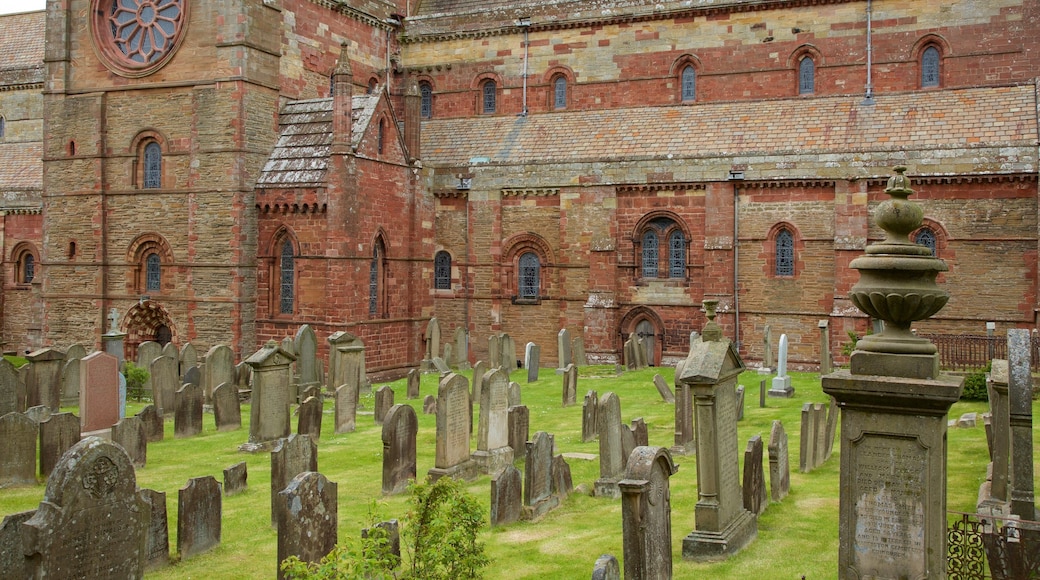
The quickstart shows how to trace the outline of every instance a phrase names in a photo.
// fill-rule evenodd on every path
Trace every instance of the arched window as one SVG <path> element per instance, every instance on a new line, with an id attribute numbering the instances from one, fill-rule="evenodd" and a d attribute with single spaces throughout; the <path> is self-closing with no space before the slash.
<path id="1" fill-rule="evenodd" d="M 810 94 L 814 93 L 815 85 L 815 65 L 813 59 L 808 56 L 804 56 L 799 63 L 799 94 Z"/>
<path id="2" fill-rule="evenodd" d="M 378 80 L 375 78 L 371 78 L 368 84 L 367 89 L 367 94 L 374 94 L 378 87 Z"/>
<path id="3" fill-rule="evenodd" d="M 656 231 L 651 230 L 644 233 L 642 239 L 642 278 L 655 278 L 658 276 L 659 242 Z"/>
<path id="4" fill-rule="evenodd" d="M 565 76 L 559 75 L 553 80 L 553 92 L 554 96 L 553 105 L 554 109 L 565 109 L 567 105 L 567 80 Z"/>
<path id="5" fill-rule="evenodd" d="M 434 289 L 439 290 L 451 290 L 451 257 L 449 253 L 445 251 L 440 251 L 436 253 L 434 263 Z"/>
<path id="6" fill-rule="evenodd" d="M 777 233 L 775 239 L 775 261 L 774 274 L 777 276 L 794 276 L 794 239 L 792 233 L 786 229 L 780 229 Z"/>
<path id="7" fill-rule="evenodd" d="M 935 232 L 929 228 L 925 227 L 918 231 L 914 238 L 915 243 L 929 248 L 933 256 L 936 256 L 937 244 L 937 240 Z"/>
<path id="8" fill-rule="evenodd" d="M 162 188 L 162 153 L 160 145 L 156 142 L 152 141 L 147 144 L 144 149 L 144 188 Z"/>
<path id="9" fill-rule="evenodd" d="M 533 252 L 525 252 L 519 257 L 518 264 L 519 268 L 518 283 L 518 297 L 522 299 L 537 299 L 539 296 L 540 284 L 540 273 L 541 265 L 538 256 Z"/>
<path id="10" fill-rule="evenodd" d="M 377 139 L 377 151 L 381 156 L 384 152 L 385 136 L 385 129 L 386 123 L 384 119 L 380 119 L 378 126 Z"/>
<path id="11" fill-rule="evenodd" d="M 285 314 L 292 314 L 294 310 L 295 282 L 294 248 L 291 240 L 287 239 L 281 244 L 279 269 L 280 277 L 280 303 L 279 312 Z"/>
<path id="12" fill-rule="evenodd" d="M 669 278 L 684 278 L 686 274 L 686 243 L 684 233 L 680 230 L 675 230 L 669 236 Z"/>
<path id="13" fill-rule="evenodd" d="M 432 86 L 427 82 L 421 82 L 419 85 L 421 103 L 420 114 L 422 119 L 432 119 L 432 101 L 433 95 Z"/>
<path id="14" fill-rule="evenodd" d="M 922 52 L 921 59 L 921 87 L 938 87 L 940 84 L 940 56 L 939 49 L 934 46 L 929 46 Z"/>
<path id="15" fill-rule="evenodd" d="M 496 112 L 496 91 L 497 89 L 495 81 L 489 80 L 482 85 L 482 111 L 486 114 L 492 114 Z"/>
<path id="16" fill-rule="evenodd" d="M 5 127 L 6 123 L 5 118 L 4 116 L 0 115 L 0 140 L 4 139 L 5 133 Z"/>
<path id="17" fill-rule="evenodd" d="M 160 256 L 156 253 L 149 253 L 146 258 L 145 262 L 146 284 L 145 289 L 148 291 L 161 291 L 161 263 Z"/>
<path id="18" fill-rule="evenodd" d="M 688 101 L 694 101 L 696 94 L 696 71 L 692 65 L 685 66 L 681 73 L 681 100 L 685 102 Z"/>
<path id="19" fill-rule="evenodd" d="M 375 317 L 386 314 L 385 309 L 385 301 L 383 297 L 385 286 L 385 248 L 381 238 L 377 238 L 374 244 L 372 258 L 370 264 L 369 295 L 369 313 L 371 317 Z"/>
<path id="20" fill-rule="evenodd" d="M 24 252 L 20 265 L 19 264 L 20 279 L 19 281 L 26 284 L 31 283 L 35 276 L 35 259 L 32 253 Z"/>

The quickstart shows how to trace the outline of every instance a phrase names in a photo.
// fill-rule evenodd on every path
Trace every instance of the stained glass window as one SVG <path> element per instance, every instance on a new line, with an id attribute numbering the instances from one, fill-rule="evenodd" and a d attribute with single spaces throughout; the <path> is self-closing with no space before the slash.
<path id="1" fill-rule="evenodd" d="M 687 66 L 682 70 L 681 77 L 681 101 L 691 101 L 695 100 L 696 90 L 696 73 L 693 66 Z"/>
<path id="2" fill-rule="evenodd" d="M 676 230 L 669 235 L 669 278 L 684 278 L 686 274 L 686 248 L 685 237 L 682 231 Z"/>
<path id="3" fill-rule="evenodd" d="M 24 255 L 22 267 L 22 273 L 23 277 L 22 282 L 27 284 L 32 282 L 35 276 L 35 259 L 33 254 L 27 252 Z"/>
<path id="4" fill-rule="evenodd" d="M 915 237 L 914 241 L 918 244 L 925 246 L 929 248 L 934 257 L 936 254 L 936 241 L 937 241 L 935 233 L 930 228 L 923 228 L 918 231 Z"/>
<path id="5" fill-rule="evenodd" d="M 432 119 L 432 86 L 428 83 L 424 82 L 419 84 L 421 104 L 420 114 L 422 119 Z"/>
<path id="6" fill-rule="evenodd" d="M 285 240 L 281 248 L 280 275 L 280 312 L 291 314 L 294 308 L 294 254 L 292 242 L 289 240 Z"/>
<path id="7" fill-rule="evenodd" d="M 449 253 L 445 251 L 440 251 L 435 255 L 434 266 L 434 288 L 438 290 L 449 290 L 451 287 L 451 257 Z"/>
<path id="8" fill-rule="evenodd" d="M 487 81 L 482 85 L 483 97 L 483 113 L 496 113 L 496 83 L 493 81 Z"/>
<path id="9" fill-rule="evenodd" d="M 567 94 L 567 78 L 561 75 L 556 77 L 553 84 L 554 94 L 554 109 L 562 109 L 566 108 Z"/>
<path id="10" fill-rule="evenodd" d="M 537 255 L 532 252 L 528 252 L 521 255 L 519 259 L 518 293 L 520 298 L 531 299 L 538 298 L 540 286 L 540 263 Z"/>
<path id="11" fill-rule="evenodd" d="M 145 146 L 144 153 L 144 188 L 161 188 L 162 161 L 162 152 L 159 144 L 155 142 L 150 142 Z"/>
<path id="12" fill-rule="evenodd" d="M 111 4 L 111 12 L 108 19 L 111 35 L 117 48 L 131 61 L 142 64 L 155 62 L 171 49 L 183 19 L 182 0 L 114 0 Z"/>
<path id="13" fill-rule="evenodd" d="M 373 317 L 377 315 L 378 311 L 378 303 L 380 254 L 378 244 L 373 249 L 373 256 L 370 265 L 369 296 L 369 315 Z"/>
<path id="14" fill-rule="evenodd" d="M 642 278 L 656 278 L 658 274 L 659 243 L 657 233 L 651 230 L 644 233 L 642 240 Z"/>
<path id="15" fill-rule="evenodd" d="M 940 83 L 939 72 L 940 66 L 939 51 L 935 46 L 930 46 L 922 52 L 921 63 L 921 87 L 938 87 Z"/>
<path id="16" fill-rule="evenodd" d="M 812 58 L 806 56 L 799 62 L 799 94 L 813 94 L 815 85 L 815 66 Z"/>
<path id="17" fill-rule="evenodd" d="M 794 276 L 794 244 L 793 237 L 790 231 L 786 229 L 782 229 L 776 234 L 775 243 L 775 276 Z"/>
<path id="18" fill-rule="evenodd" d="M 146 275 L 146 291 L 157 291 L 161 290 L 161 261 L 159 255 L 155 253 L 151 253 L 147 255 L 145 263 Z"/>

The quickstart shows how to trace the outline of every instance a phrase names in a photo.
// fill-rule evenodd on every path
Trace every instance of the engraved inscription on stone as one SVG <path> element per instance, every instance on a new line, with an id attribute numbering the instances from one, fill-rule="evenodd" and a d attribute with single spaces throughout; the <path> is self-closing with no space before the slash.
<path id="1" fill-rule="evenodd" d="M 456 465 L 465 461 L 469 458 L 469 423 L 468 406 L 465 400 L 467 393 L 462 389 L 455 389 L 449 391 L 446 403 L 446 432 L 447 442 L 446 451 L 448 466 Z"/>

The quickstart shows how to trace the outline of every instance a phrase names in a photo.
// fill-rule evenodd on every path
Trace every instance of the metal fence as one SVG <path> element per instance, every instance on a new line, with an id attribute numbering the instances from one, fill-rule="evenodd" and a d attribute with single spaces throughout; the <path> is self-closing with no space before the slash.
<path id="1" fill-rule="evenodd" d="M 921 338 L 927 338 L 937 346 L 940 355 L 941 365 L 944 370 L 959 371 L 967 371 L 981 369 L 992 359 L 1007 359 L 1007 340 L 1006 335 L 993 336 L 975 335 L 958 335 L 920 334 Z M 1035 333 L 1031 338 L 1031 364 L 1033 372 L 1040 370 L 1040 338 Z"/>
<path id="2" fill-rule="evenodd" d="M 947 566 L 947 579 L 952 580 L 986 579 L 999 580 L 1024 580 L 1040 578 L 1040 522 L 1036 522 L 959 512 L 949 512 Z"/>

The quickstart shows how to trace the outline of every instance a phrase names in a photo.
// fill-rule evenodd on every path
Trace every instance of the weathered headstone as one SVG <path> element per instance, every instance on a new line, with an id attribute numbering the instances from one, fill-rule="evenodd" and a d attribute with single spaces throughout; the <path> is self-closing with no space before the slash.
<path id="1" fill-rule="evenodd" d="M 736 398 L 736 404 L 737 420 L 739 421 L 743 419 L 745 404 L 745 389 L 743 385 L 738 385 L 735 392 Z"/>
<path id="2" fill-rule="evenodd" d="M 248 470 L 246 462 L 239 462 L 223 470 L 223 477 L 224 483 L 223 487 L 225 496 L 230 496 L 245 491 L 247 488 Z"/>
<path id="3" fill-rule="evenodd" d="M 563 370 L 562 401 L 562 405 L 565 407 L 576 404 L 577 380 L 577 366 L 570 364 Z"/>
<path id="4" fill-rule="evenodd" d="M 186 368 L 182 367 L 183 371 L 181 381 L 175 388 L 179 388 L 184 384 L 191 384 L 202 387 L 202 371 L 198 365 L 203 363 L 199 363 L 197 364 Z"/>
<path id="5" fill-rule="evenodd" d="M 510 381 L 508 388 L 508 406 L 518 406 L 522 404 L 522 393 L 520 384 L 514 381 Z"/>
<path id="6" fill-rule="evenodd" d="M 528 520 L 536 520 L 559 505 L 559 497 L 553 494 L 552 475 L 554 436 L 540 430 L 533 436 L 531 441 L 526 444 L 526 454 L 524 474 L 524 496 L 523 519 Z"/>
<path id="7" fill-rule="evenodd" d="M 670 579 L 672 575 L 672 555 L 670 489 L 669 480 L 678 470 L 667 449 L 659 447 L 639 446 L 632 453 L 627 462 L 625 477 L 619 484 L 622 495 L 622 513 L 625 578 Z"/>
<path id="8" fill-rule="evenodd" d="M 376 523 L 372 528 L 362 528 L 361 535 L 363 539 L 381 532 L 383 540 L 379 546 L 375 548 L 375 554 L 389 564 L 389 568 L 396 568 L 401 562 L 400 528 L 397 519 L 389 520 Z"/>
<path id="9" fill-rule="evenodd" d="M 778 349 L 777 376 L 773 378 L 771 387 L 767 394 L 772 397 L 788 398 L 793 396 L 794 390 L 791 384 L 791 379 L 787 372 L 788 339 L 786 334 L 781 334 Z"/>
<path id="10" fill-rule="evenodd" d="M 279 503 L 277 494 L 287 486 L 291 480 L 299 474 L 308 471 L 318 471 L 317 452 L 317 447 L 314 441 L 307 435 L 299 435 L 293 434 L 286 438 L 276 441 L 271 453 L 271 489 L 272 525 L 277 525 L 279 518 Z"/>
<path id="11" fill-rule="evenodd" d="M 508 465 L 492 477 L 491 484 L 491 508 L 490 523 L 492 527 L 504 525 L 520 520 L 522 495 L 522 481 L 520 471 L 512 465 Z"/>
<path id="12" fill-rule="evenodd" d="M 601 397 L 597 407 L 597 415 L 600 462 L 600 478 L 594 483 L 594 492 L 596 496 L 603 496 L 616 498 L 620 497 L 620 490 L 616 483 L 623 477 L 625 466 L 625 459 L 622 440 L 622 431 L 629 429 L 622 424 L 621 418 L 620 403 L 616 394 L 609 392 Z"/>
<path id="13" fill-rule="evenodd" d="M 225 345 L 215 345 L 206 353 L 202 383 L 205 399 L 211 400 L 213 390 L 222 383 L 234 384 L 234 377 L 235 355 L 233 350 Z"/>
<path id="14" fill-rule="evenodd" d="M 394 405 L 394 391 L 388 386 L 383 386 L 376 391 L 375 396 L 374 416 L 376 424 L 382 424 L 386 415 Z"/>
<path id="15" fill-rule="evenodd" d="M 38 424 L 22 413 L 9 413 L 0 418 L 0 484 L 0 488 L 22 485 L 36 485 L 36 456 L 38 432 Z"/>
<path id="16" fill-rule="evenodd" d="M 675 403 L 675 398 L 663 377 L 656 373 L 653 378 L 653 383 L 662 399 L 668 403 Z"/>
<path id="17" fill-rule="evenodd" d="M 202 432 L 203 414 L 203 394 L 202 389 L 191 384 L 185 384 L 175 393 L 175 437 L 179 438 L 196 436 Z"/>
<path id="18" fill-rule="evenodd" d="M 760 516 L 765 510 L 769 501 L 766 493 L 763 464 L 763 442 L 760 435 L 755 435 L 748 441 L 744 455 L 743 477 L 742 486 L 744 509 Z"/>
<path id="19" fill-rule="evenodd" d="M 772 501 L 781 502 L 787 495 L 790 488 L 790 479 L 788 445 L 788 438 L 780 420 L 773 420 L 768 448 L 770 471 L 770 493 Z"/>
<path id="20" fill-rule="evenodd" d="M 500 335 L 500 344 L 501 352 L 499 361 L 501 367 L 505 370 L 508 375 L 517 369 L 517 361 L 515 341 L 507 332 Z"/>
<path id="21" fill-rule="evenodd" d="M 455 363 L 453 349 L 453 344 L 449 342 L 443 345 L 443 356 L 441 357 L 446 366 L 449 370 L 455 367 Z"/>
<path id="22" fill-rule="evenodd" d="M 345 384 L 338 387 L 335 392 L 335 407 L 334 411 L 335 423 L 335 433 L 339 434 L 343 433 L 352 432 L 356 429 L 356 418 L 358 398 L 358 394 L 356 386 L 349 384 Z"/>
<path id="23" fill-rule="evenodd" d="M 633 447 L 644 446 L 648 446 L 648 429 L 645 420 L 641 417 L 632 419 L 630 426 L 630 430 L 633 435 L 634 443 Z"/>
<path id="24" fill-rule="evenodd" d="M 469 386 L 465 377 L 454 373 L 450 373 L 441 379 L 438 389 L 436 424 L 436 448 L 435 467 L 429 470 L 429 476 L 434 480 L 446 476 L 469 481 L 476 478 L 478 472 L 476 466 L 470 458 L 469 402 Z"/>
<path id="25" fill-rule="evenodd" d="M 304 324 L 298 330 L 294 338 L 294 352 L 297 356 L 296 367 L 301 392 L 309 387 L 319 385 L 317 352 L 318 344 L 316 335 L 310 325 Z"/>
<path id="26" fill-rule="evenodd" d="M 141 578 L 146 546 L 150 508 L 138 491 L 134 469 L 123 448 L 97 437 L 89 437 L 74 445 L 60 460 L 48 480 L 43 499 L 35 515 L 23 524 L 22 530 L 24 554 L 30 558 L 34 578 Z"/>
<path id="27" fill-rule="evenodd" d="M 22 535 L 23 523 L 29 520 L 35 514 L 37 510 L 30 510 L 5 516 L 0 523 L 0 578 L 13 579 L 33 578 L 31 562 L 23 553 Z"/>
<path id="28" fill-rule="evenodd" d="M 420 395 L 420 385 L 421 375 L 418 369 L 410 369 L 407 375 L 407 399 L 410 400 L 418 399 Z"/>
<path id="29" fill-rule="evenodd" d="M 594 565 L 592 575 L 592 580 L 621 580 L 620 569 L 617 559 L 612 555 L 604 554 L 597 559 Z"/>
<path id="30" fill-rule="evenodd" d="M 596 391 L 590 390 L 585 396 L 583 404 L 582 423 L 582 442 L 590 442 L 595 440 L 598 436 L 598 423 L 597 419 L 598 395 Z"/>
<path id="31" fill-rule="evenodd" d="M 320 399 L 313 396 L 310 396 L 301 403 L 298 409 L 298 416 L 297 433 L 308 435 L 316 442 L 320 440 L 323 414 L 322 413 L 322 405 Z"/>
<path id="32" fill-rule="evenodd" d="M 774 360 L 772 346 L 772 337 L 771 326 L 767 324 L 764 328 L 763 337 L 763 361 L 762 368 L 764 372 L 772 372 L 774 365 Z"/>
<path id="33" fill-rule="evenodd" d="M 829 322 L 826 318 L 818 321 L 818 327 L 821 333 L 820 354 L 820 374 L 824 375 L 832 372 L 832 361 L 830 347 Z"/>
<path id="34" fill-rule="evenodd" d="M 212 476 L 190 478 L 185 487 L 180 489 L 178 495 L 178 518 L 177 551 L 182 561 L 217 547 L 221 541 L 221 532 L 222 500 L 220 483 Z"/>
<path id="35" fill-rule="evenodd" d="M 25 404 L 26 390 L 24 383 L 20 377 L 17 369 L 7 360 L 0 356 L 0 416 L 5 415 L 11 412 L 20 412 L 26 408 Z M 76 387 L 78 393 L 79 384 Z"/>
<path id="36" fill-rule="evenodd" d="M 469 358 L 468 343 L 469 335 L 465 328 L 460 326 L 455 328 L 454 335 L 454 352 L 457 368 L 461 370 L 465 370 L 470 368 L 469 363 Z"/>
<path id="37" fill-rule="evenodd" d="M 995 503 L 999 506 L 1007 506 L 1000 511 L 1010 512 L 1009 479 L 1010 474 L 1011 438 L 1008 375 L 1009 369 L 1007 360 L 995 359 L 991 363 L 991 371 L 989 375 L 989 398 L 992 417 L 992 449 L 991 453 L 992 473 L 990 489 L 991 503 Z"/>
<path id="38" fill-rule="evenodd" d="M 43 421 L 47 420 L 53 414 L 49 407 L 42 405 L 38 405 L 29 408 L 23 413 L 37 424 L 37 425 Z"/>
<path id="39" fill-rule="evenodd" d="M 828 397 L 829 401 L 828 404 L 826 420 L 824 461 L 830 458 L 833 450 L 833 446 L 837 428 L 838 418 L 838 406 L 834 397 Z"/>
<path id="40" fill-rule="evenodd" d="M 528 342 L 525 347 L 525 367 L 527 370 L 527 383 L 537 382 L 540 368 L 540 346 L 532 342 Z"/>
<path id="41" fill-rule="evenodd" d="M 589 364 L 585 348 L 583 336 L 575 336 L 572 341 L 572 363 L 578 366 L 586 366 Z"/>
<path id="42" fill-rule="evenodd" d="M 559 496 L 563 501 L 573 490 L 573 482 L 570 467 L 563 455 L 557 455 L 553 457 L 552 470 L 553 494 Z"/>
<path id="43" fill-rule="evenodd" d="M 248 451 L 257 451 L 290 434 L 290 396 L 289 385 L 291 380 L 290 363 L 296 359 L 293 354 L 285 352 L 275 341 L 269 341 L 266 345 L 246 360 L 253 372 L 253 384 L 251 405 L 249 442 L 239 448 Z"/>
<path id="44" fill-rule="evenodd" d="M 150 370 L 153 361 L 158 358 L 163 357 L 163 347 L 158 342 L 150 341 L 146 341 L 139 344 L 137 348 L 137 353 L 136 364 L 139 368 L 144 369 L 149 371 L 149 376 L 145 381 L 143 387 L 144 395 L 151 396 L 155 399 L 153 383 L 153 376 Z M 173 361 L 175 369 L 177 366 L 176 361 Z"/>
<path id="45" fill-rule="evenodd" d="M 522 451 L 526 449 L 526 443 L 529 437 L 529 410 L 526 406 L 521 405 L 509 407 L 508 412 L 509 446 L 514 450 L 514 457 Z"/>
<path id="46" fill-rule="evenodd" d="M 350 385 L 357 394 L 368 388 L 365 363 L 365 347 L 363 341 L 354 335 L 343 331 L 339 331 L 329 336 L 327 340 L 329 344 L 329 371 L 326 383 L 331 388 L 337 388 L 342 385 Z"/>
<path id="47" fill-rule="evenodd" d="M 484 377 L 487 373 L 489 369 L 487 364 L 483 360 L 478 360 L 473 367 L 473 380 L 471 396 L 471 400 L 479 402 L 481 399 L 481 390 L 483 385 Z"/>
<path id="48" fill-rule="evenodd" d="M 1008 329 L 1008 381 L 1009 415 L 1011 446 L 1011 486 L 1010 491 L 1011 513 L 1025 520 L 1036 521 L 1036 514 L 1033 477 L 1032 408 L 1033 384 L 1031 370 L 1031 348 L 1029 331 L 1025 329 Z"/>
<path id="49" fill-rule="evenodd" d="M 557 372 L 562 373 L 567 366 L 573 363 L 571 337 L 568 330 L 565 328 L 559 331 L 557 336 L 558 342 L 558 365 Z"/>
<path id="50" fill-rule="evenodd" d="M 39 424 L 39 445 L 40 475 L 48 478 L 60 460 L 63 454 L 80 440 L 80 419 L 71 413 L 57 413 Z"/>
<path id="51" fill-rule="evenodd" d="M 690 385 L 679 382 L 687 359 L 681 359 L 676 365 L 674 384 L 675 388 L 674 429 L 674 444 L 671 449 L 672 455 L 685 455 L 695 452 L 695 421 L 693 415 L 693 403 Z"/>
<path id="52" fill-rule="evenodd" d="M 62 396 L 62 406 L 69 406 L 78 404 L 80 380 L 79 374 L 80 366 L 79 361 L 84 357 L 71 358 L 71 360 L 66 353 L 66 360 L 63 365 L 60 379 Z M 0 411 L 2 411 L 3 404 L 0 401 Z"/>
<path id="53" fill-rule="evenodd" d="M 241 408 L 237 388 L 231 384 L 225 383 L 214 389 L 212 397 L 213 403 L 213 410 L 215 426 L 217 431 L 229 431 L 241 428 Z"/>
<path id="54" fill-rule="evenodd" d="M 509 445 L 508 414 L 509 405 L 508 396 L 509 381 L 507 372 L 503 368 L 497 369 L 486 375 L 487 381 L 481 394 L 477 449 L 472 456 L 481 473 L 494 474 L 506 465 L 512 463 L 514 455 L 513 449 Z"/>
<path id="55" fill-rule="evenodd" d="M 623 344 L 623 357 L 626 370 L 635 370 L 639 368 L 638 347 L 636 343 L 638 339 L 636 335 L 633 332 Z"/>
<path id="56" fill-rule="evenodd" d="M 433 358 L 439 355 L 441 350 L 440 343 L 441 335 L 439 322 L 436 317 L 432 317 L 428 323 L 424 334 L 425 350 L 425 354 L 422 365 L 423 371 L 428 372 L 433 371 Z"/>
<path id="57" fill-rule="evenodd" d="M 437 402 L 436 398 L 431 395 L 427 395 L 423 401 L 423 414 L 435 414 L 437 407 Z"/>
<path id="58" fill-rule="evenodd" d="M 150 517 L 146 543 L 144 567 L 146 571 L 160 568 L 169 564 L 169 536 L 168 517 L 166 499 L 166 493 L 149 489 L 141 489 L 140 494 L 148 505 Z"/>
<path id="59" fill-rule="evenodd" d="M 175 393 L 182 385 L 178 370 L 178 361 L 162 356 L 154 359 L 148 367 L 150 374 L 151 390 L 159 415 L 163 417 L 173 417 L 175 410 Z"/>
<path id="60" fill-rule="evenodd" d="M 179 362 L 180 376 L 183 381 L 186 371 L 190 368 L 197 367 L 198 363 L 199 363 L 197 350 L 191 343 L 187 343 L 180 349 L 179 356 Z"/>
<path id="61" fill-rule="evenodd" d="M 501 355 L 502 353 L 501 334 L 491 334 L 488 338 L 488 365 L 490 369 L 500 368 L 502 366 Z"/>
<path id="62" fill-rule="evenodd" d="M 59 350 L 51 348 L 44 348 L 28 354 L 24 357 L 30 362 L 28 379 L 26 380 L 27 396 L 27 407 L 42 405 L 49 407 L 53 412 L 59 412 L 62 396 L 61 374 L 64 366 L 65 354 Z"/>
<path id="63" fill-rule="evenodd" d="M 451 371 L 450 367 L 444 359 L 438 356 L 432 359 L 433 368 L 436 372 L 441 374 L 446 373 Z"/>
<path id="64" fill-rule="evenodd" d="M 297 474 L 284 490 L 280 491 L 278 495 L 280 517 L 278 523 L 278 563 L 291 556 L 295 556 L 304 562 L 317 563 L 336 546 L 338 534 L 338 484 L 330 481 L 320 473 L 310 471 Z M 284 577 L 279 565 L 278 578 Z"/>
<path id="65" fill-rule="evenodd" d="M 399 404 L 391 408 L 384 419 L 382 431 L 383 455 L 382 490 L 383 494 L 397 494 L 406 491 L 409 483 L 415 480 L 417 475 L 416 442 L 418 422 L 414 409 L 409 405 Z"/>
<path id="66" fill-rule="evenodd" d="M 176 346 L 173 342 L 168 342 L 162 346 L 161 355 L 162 356 L 166 357 L 178 362 L 179 366 L 179 352 Z"/>
<path id="67" fill-rule="evenodd" d="M 816 416 L 813 410 L 813 404 L 808 402 L 803 404 L 801 412 L 800 447 L 799 460 L 799 468 L 802 473 L 808 473 L 817 467 L 815 455 L 816 443 L 815 441 L 817 430 L 815 426 Z"/>
<path id="68" fill-rule="evenodd" d="M 133 416 L 123 418 L 112 427 L 111 437 L 113 442 L 123 447 L 135 467 L 145 467 L 147 460 L 147 436 L 144 425 L 139 417 Z"/>
<path id="69" fill-rule="evenodd" d="M 100 351 L 92 353 L 81 359 L 80 412 L 83 432 L 91 432 L 109 428 L 119 420 L 119 387 L 118 358 Z"/>

